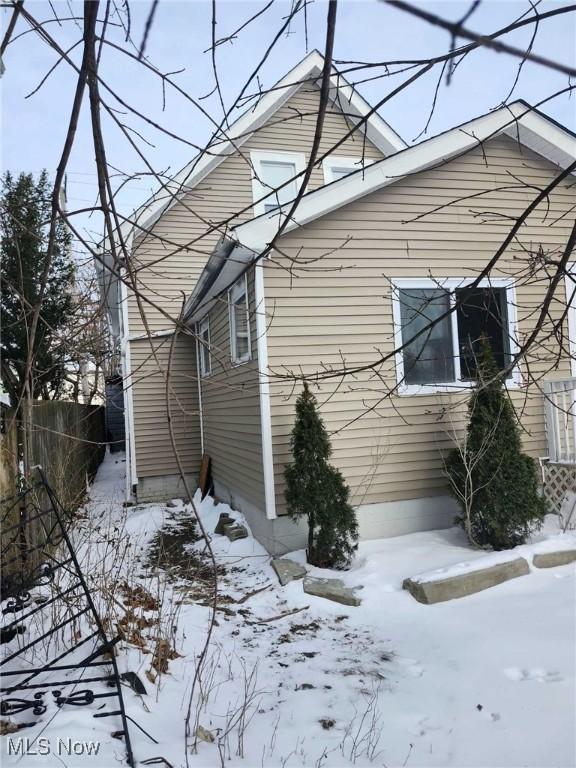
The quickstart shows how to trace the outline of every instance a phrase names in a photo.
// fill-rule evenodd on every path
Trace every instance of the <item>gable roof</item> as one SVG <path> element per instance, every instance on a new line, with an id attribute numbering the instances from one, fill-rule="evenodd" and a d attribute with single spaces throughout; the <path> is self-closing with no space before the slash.
<path id="1" fill-rule="evenodd" d="M 469 151 L 483 142 L 500 135 L 508 136 L 563 169 L 576 160 L 576 135 L 566 128 L 523 101 L 519 100 L 396 153 L 304 195 L 283 234 L 289 232 L 377 190 L 383 188 L 409 176 L 442 164 Z M 242 272 L 248 262 L 255 259 L 273 240 L 282 217 L 291 207 L 289 203 L 272 212 L 264 214 L 234 228 L 230 236 L 221 240 L 210 259 L 188 303 L 187 317 L 194 321 L 207 312 L 211 305 L 211 298 L 234 280 L 234 275 Z"/>
<path id="2" fill-rule="evenodd" d="M 148 229 L 187 192 L 199 183 L 259 129 L 306 83 L 316 83 L 322 74 L 325 59 L 318 51 L 314 50 L 262 96 L 253 107 L 248 108 L 227 130 L 222 129 L 219 136 L 206 148 L 211 151 L 200 153 L 142 206 L 135 211 L 131 219 L 121 226 L 122 233 L 125 238 L 139 231 L 132 222 L 137 222 L 140 227 Z M 372 108 L 351 84 L 333 67 L 330 90 L 330 101 L 340 109 L 345 108 L 347 116 L 361 118 L 368 114 Z M 392 154 L 408 146 L 398 134 L 375 112 L 366 121 L 366 135 L 385 156 Z"/>
<path id="3" fill-rule="evenodd" d="M 304 195 L 284 232 L 288 232 L 368 194 L 408 176 L 442 164 L 469 151 L 483 142 L 499 135 L 506 135 L 563 169 L 576 160 L 576 135 L 522 100 L 507 105 L 376 162 L 345 177 Z M 257 253 L 264 249 L 277 231 L 280 215 L 290 207 L 285 205 L 272 214 L 265 214 L 233 228 L 233 240 Z"/>
<path id="4" fill-rule="evenodd" d="M 125 221 L 120 226 L 121 237 L 130 249 L 134 235 L 150 228 L 188 192 L 205 178 L 274 115 L 283 105 L 307 83 L 317 83 L 322 74 L 325 58 L 315 49 L 265 93 L 253 106 L 249 108 L 207 146 L 208 152 L 201 152 L 176 174 Z M 371 112 L 372 108 L 351 84 L 333 67 L 330 85 L 330 100 L 340 110 L 345 109 L 348 119 L 362 118 Z M 385 155 L 393 154 L 407 146 L 403 139 L 375 112 L 366 119 L 363 128 L 368 139 Z M 105 237 L 101 244 L 102 262 L 96 260 L 95 264 L 102 296 L 106 298 L 109 310 L 118 326 L 118 308 L 114 299 L 109 300 L 109 294 L 115 295 L 114 280 L 110 272 L 114 267 L 112 257 L 105 246 L 109 238 Z"/>

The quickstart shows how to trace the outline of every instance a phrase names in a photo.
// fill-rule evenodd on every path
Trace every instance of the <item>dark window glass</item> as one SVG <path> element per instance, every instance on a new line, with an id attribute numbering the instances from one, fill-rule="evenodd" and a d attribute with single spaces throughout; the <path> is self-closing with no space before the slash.
<path id="1" fill-rule="evenodd" d="M 491 346 L 498 367 L 503 370 L 510 361 L 510 351 L 507 310 L 506 288 L 462 288 L 455 291 L 457 300 L 463 302 L 457 309 L 458 338 L 461 369 L 461 379 L 466 380 L 475 379 L 477 374 L 477 362 L 480 352 L 482 335 L 487 338 Z"/>

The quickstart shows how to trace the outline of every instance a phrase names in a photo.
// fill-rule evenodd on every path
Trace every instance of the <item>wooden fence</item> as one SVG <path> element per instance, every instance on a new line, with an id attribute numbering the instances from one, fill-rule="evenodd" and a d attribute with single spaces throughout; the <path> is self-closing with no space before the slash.
<path id="1" fill-rule="evenodd" d="M 51 486 L 65 509 L 72 511 L 77 508 L 85 494 L 88 480 L 93 478 L 105 454 L 104 408 L 97 406 L 87 406 L 71 402 L 47 401 L 36 401 L 33 408 L 33 424 L 30 453 L 33 465 L 41 465 Z"/>
<path id="2" fill-rule="evenodd" d="M 32 429 L 30 439 L 31 466 L 38 465 L 42 467 L 49 483 L 66 512 L 73 513 L 81 504 L 85 496 L 88 481 L 92 479 L 105 454 L 104 408 L 97 406 L 86 406 L 76 403 L 53 401 L 35 401 L 32 410 Z M 47 543 L 46 536 L 51 527 L 50 518 L 38 514 L 47 506 L 48 499 L 42 490 L 22 495 L 22 501 L 15 504 L 14 499 L 22 490 L 19 472 L 22 437 L 19 424 L 13 417 L 13 411 L 2 407 L 2 433 L 0 437 L 1 468 L 0 473 L 0 540 L 4 578 L 14 572 L 37 567 L 38 560 Z M 38 480 L 37 472 L 31 471 L 30 484 Z M 15 536 L 15 527 L 23 529 L 20 536 Z"/>

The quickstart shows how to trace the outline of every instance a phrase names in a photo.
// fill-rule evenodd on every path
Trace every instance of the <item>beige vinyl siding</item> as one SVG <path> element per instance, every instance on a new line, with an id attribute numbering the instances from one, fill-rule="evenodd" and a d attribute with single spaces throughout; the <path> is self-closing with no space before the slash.
<path id="1" fill-rule="evenodd" d="M 153 235 L 137 238 L 134 244 L 132 262 L 137 279 L 138 290 L 172 317 L 178 317 L 182 303 L 182 292 L 190 295 L 214 246 L 227 227 L 222 223 L 236 215 L 235 222 L 252 218 L 252 176 L 248 155 L 252 149 L 304 152 L 308 158 L 313 139 L 319 104 L 319 91 L 316 87 L 304 86 L 276 114 L 242 145 L 240 152 L 230 156 L 197 186 L 161 217 L 154 227 Z M 170 473 L 176 473 L 177 469 L 167 453 L 159 464 L 149 441 L 149 434 L 155 432 L 155 418 L 160 434 L 165 430 L 162 407 L 163 383 L 156 377 L 148 377 L 156 365 L 149 357 L 141 362 L 143 379 L 149 382 L 143 389 L 137 379 L 133 393 L 139 404 L 134 416 L 138 473 L 165 474 L 171 465 Z M 329 107 L 326 117 L 320 151 L 327 152 L 350 130 L 346 118 L 334 107 Z M 335 154 L 377 159 L 383 156 L 377 148 L 356 134 L 345 141 Z M 146 332 L 134 294 L 128 291 L 129 334 L 133 337 Z M 153 333 L 169 329 L 172 322 L 143 300 L 148 329 Z M 324 183 L 321 165 L 314 170 L 310 184 L 310 190 Z M 186 397 L 195 397 L 196 388 L 192 388 Z M 214 232 L 206 233 L 213 225 L 217 225 Z M 224 426 L 220 426 L 220 434 L 224 433 Z"/>
<path id="2" fill-rule="evenodd" d="M 228 295 L 224 294 L 209 313 L 211 357 L 211 375 L 201 378 L 203 422 L 205 451 L 212 458 L 212 473 L 215 481 L 224 485 L 231 493 L 239 496 L 265 512 L 258 369 L 254 292 L 254 268 L 247 275 L 249 301 L 251 360 L 241 364 L 232 364 L 229 325 Z"/>
<path id="3" fill-rule="evenodd" d="M 319 104 L 319 89 L 304 85 L 301 90 L 287 101 L 270 120 L 240 146 L 239 151 L 227 158 L 178 203 L 161 217 L 150 236 L 137 238 L 134 244 L 132 262 L 137 274 L 137 286 L 148 298 L 175 318 L 181 309 L 182 291 L 191 292 L 215 244 L 228 227 L 252 217 L 252 172 L 250 164 L 250 150 L 301 152 L 308 159 L 314 136 Z M 345 116 L 332 105 L 327 111 L 320 148 L 320 154 L 328 152 L 350 129 Z M 360 135 L 353 134 L 333 153 L 341 156 L 376 159 L 384 155 Z M 129 293 L 129 322 L 131 336 L 145 331 L 134 295 Z M 150 305 L 144 307 L 151 331 L 167 329 L 170 321 Z M 309 191 L 325 183 L 321 163 L 314 169 L 309 185 Z M 216 231 L 207 233 L 214 226 Z"/>
<path id="4" fill-rule="evenodd" d="M 166 375 L 172 339 L 170 335 L 152 340 L 133 341 L 130 346 L 132 371 L 134 420 L 137 427 L 135 431 L 136 466 L 138 478 L 177 474 L 178 470 L 169 431 L 166 391 Z M 177 340 L 173 355 L 173 363 L 170 374 L 170 403 L 177 448 L 185 472 L 195 475 L 199 472 L 201 457 L 200 428 L 198 404 L 198 389 L 196 367 L 195 338 L 181 334 Z"/>
<path id="5" fill-rule="evenodd" d="M 270 314 L 268 337 L 269 365 L 275 375 L 368 365 L 388 356 L 377 369 L 349 377 L 328 379 L 316 390 L 323 417 L 332 435 L 335 462 L 352 488 L 354 503 L 374 503 L 431 496 L 446 493 L 441 453 L 450 447 L 453 435 L 461 433 L 468 393 L 385 396 L 396 383 L 395 362 L 389 357 L 394 348 L 391 280 L 395 278 L 473 277 L 484 267 L 508 233 L 514 219 L 557 172 L 551 164 L 506 138 L 497 138 L 444 166 L 417 174 L 350 204 L 281 238 L 278 249 L 289 256 L 313 259 L 323 254 L 330 254 L 306 269 L 287 274 L 282 256 L 276 255 L 265 267 L 265 295 Z M 576 202 L 575 191 L 567 181 L 530 218 L 492 276 L 516 277 L 516 297 L 520 336 L 525 337 L 535 322 L 548 284 L 541 271 L 530 275 L 534 256 L 540 248 L 553 258 L 566 242 L 572 223 L 569 212 Z M 290 396 L 293 381 L 273 379 L 271 390 L 273 447 L 277 511 L 284 512 L 283 469 L 289 458 L 289 434 L 293 425 L 295 394 Z M 520 418 L 525 448 L 536 458 L 546 452 L 542 397 L 536 385 L 510 392 Z M 568 360 L 556 364 L 558 341 L 551 341 L 547 348 L 535 348 L 526 360 L 533 378 L 570 376 Z M 563 281 L 551 308 L 552 318 L 559 318 L 565 298 Z M 460 197 L 487 193 L 456 202 Z M 521 369 L 526 382 L 526 361 Z"/>

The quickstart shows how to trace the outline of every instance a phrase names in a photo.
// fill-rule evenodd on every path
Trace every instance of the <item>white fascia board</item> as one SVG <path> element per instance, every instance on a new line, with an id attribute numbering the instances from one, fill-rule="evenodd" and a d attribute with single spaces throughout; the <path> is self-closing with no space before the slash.
<path id="1" fill-rule="evenodd" d="M 149 333 L 144 333 L 131 336 L 128 336 L 127 339 L 130 342 L 142 340 L 148 340 L 152 339 L 168 337 L 174 335 L 176 329 L 172 328 L 173 329 L 166 329 Z"/>
<path id="2" fill-rule="evenodd" d="M 196 307 L 200 298 L 206 291 L 206 286 L 215 274 L 219 273 L 228 256 L 235 246 L 235 242 L 223 236 L 216 245 L 200 275 L 192 292 L 187 299 L 184 308 L 183 316 L 186 320 L 190 319 L 192 310 Z"/>
<path id="3" fill-rule="evenodd" d="M 320 77 L 324 66 L 324 57 L 317 51 L 312 51 L 261 98 L 253 108 L 249 109 L 234 122 L 227 133 L 230 138 L 208 148 L 209 152 L 196 157 L 166 184 L 169 189 L 162 189 L 133 216 L 138 226 L 129 220 L 120 227 L 124 235 L 136 235 L 142 230 L 150 229 L 160 216 L 175 204 L 181 194 L 188 191 L 198 184 L 224 160 L 246 141 L 304 84 Z M 373 109 L 343 76 L 336 73 L 331 78 L 330 98 L 337 107 L 344 106 L 352 116 L 364 117 Z M 379 115 L 373 113 L 365 123 L 367 137 L 386 155 L 404 149 L 407 145 Z"/>
<path id="4" fill-rule="evenodd" d="M 562 137 L 561 148 L 569 156 L 576 157 L 576 139 L 541 116 L 532 114 L 530 107 L 520 102 L 515 103 L 478 118 L 375 163 L 350 175 L 309 193 L 303 198 L 284 232 L 290 231 L 405 177 L 442 164 L 472 149 L 480 143 L 507 130 L 515 131 L 519 123 L 521 130 L 527 124 L 532 132 L 548 140 L 551 147 Z M 237 227 L 233 231 L 235 237 L 241 245 L 258 253 L 265 249 L 277 232 L 283 214 L 288 212 L 290 204 L 272 213 L 261 216 Z M 528 116 L 540 119 L 528 122 Z"/>
<path id="5" fill-rule="evenodd" d="M 503 131 L 507 136 L 519 142 L 551 162 L 562 167 L 566 167 L 576 159 L 576 137 L 556 124 L 546 119 L 543 115 L 533 111 L 529 111 L 521 117 L 519 122 L 506 127 Z"/>
<path id="6" fill-rule="evenodd" d="M 404 149 L 409 145 L 374 111 L 364 123 L 367 137 L 384 155 L 388 156 Z M 340 105 L 344 102 L 348 115 L 363 118 L 373 110 L 369 104 L 343 76 L 336 74 L 331 79 L 330 97 L 333 103 Z"/>
<path id="7" fill-rule="evenodd" d="M 236 281 L 246 271 L 246 265 L 253 261 L 257 254 L 247 249 L 241 248 L 234 248 L 222 264 L 219 272 L 215 280 L 205 295 L 199 295 L 196 307 L 192 301 L 190 314 L 187 318 L 187 323 L 191 324 L 199 321 L 210 311 L 220 295 L 232 286 Z"/>

